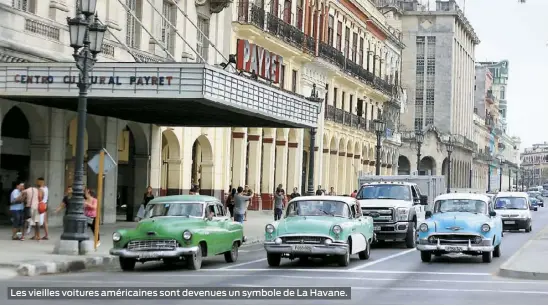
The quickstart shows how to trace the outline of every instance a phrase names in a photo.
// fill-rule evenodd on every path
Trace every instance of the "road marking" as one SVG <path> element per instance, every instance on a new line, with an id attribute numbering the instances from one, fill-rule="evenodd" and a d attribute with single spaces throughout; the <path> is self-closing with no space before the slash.
<path id="1" fill-rule="evenodd" d="M 242 266 L 259 262 L 266 261 L 266 258 L 263 258 L 259 259 L 251 261 L 241 263 L 232 265 L 225 267 L 217 269 L 210 269 L 213 270 L 225 270 L 230 269 L 236 267 Z"/>
<path id="2" fill-rule="evenodd" d="M 351 287 L 352 290 L 365 290 L 369 291 L 371 290 L 394 291 L 423 291 L 458 292 L 466 292 L 483 293 L 487 293 L 491 294 L 494 293 L 525 294 L 548 295 L 548 291 L 536 291 L 514 290 L 483 289 L 465 289 L 443 288 L 426 288 L 404 287 Z M 231 286 L 238 287 L 265 287 L 262 285 L 236 284 L 231 284 Z M 305 286 L 293 286 L 296 288 Z M 272 286 L 273 288 L 282 286 Z"/>
<path id="3" fill-rule="evenodd" d="M 231 269 L 223 268 L 202 269 L 201 271 L 205 271 L 210 272 L 229 270 L 229 271 L 248 272 L 261 272 L 268 271 L 272 272 L 279 271 L 304 272 L 333 273 L 353 273 L 376 274 L 415 274 L 422 275 L 420 274 L 429 275 L 449 275 L 472 276 L 494 276 L 490 273 L 484 273 L 462 272 L 439 272 L 417 271 L 401 271 L 379 270 L 364 270 L 342 269 L 332 269 L 290 268 L 255 268 L 251 269 L 245 268 Z"/>
<path id="4" fill-rule="evenodd" d="M 416 249 L 411 249 L 409 250 L 403 251 L 383 258 L 366 263 L 362 265 L 357 266 L 350 269 L 348 270 L 358 270 L 377 264 L 394 258 L 405 255 L 412 252 L 416 251 Z"/>

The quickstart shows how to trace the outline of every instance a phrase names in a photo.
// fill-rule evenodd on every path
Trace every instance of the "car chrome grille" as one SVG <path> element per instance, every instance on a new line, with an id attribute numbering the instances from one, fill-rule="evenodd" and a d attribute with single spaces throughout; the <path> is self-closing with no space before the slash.
<path id="1" fill-rule="evenodd" d="M 519 214 L 504 214 L 500 216 L 503 218 L 515 218 L 519 217 Z"/>
<path id="2" fill-rule="evenodd" d="M 395 216 L 394 218 L 395 212 L 396 211 L 392 208 L 388 208 L 368 207 L 366 208 L 362 207 L 362 211 L 364 216 L 369 216 L 370 214 L 375 213 L 379 214 L 379 217 L 372 218 L 375 223 L 390 222 L 394 222 Z"/>
<path id="3" fill-rule="evenodd" d="M 135 240 L 128 242 L 127 250 L 136 251 L 159 250 L 174 250 L 177 246 L 177 240 Z"/>
<path id="4" fill-rule="evenodd" d="M 455 235 L 450 234 L 446 235 L 434 235 L 428 240 L 434 243 L 437 243 L 438 239 L 441 245 L 446 244 L 468 244 L 470 240 L 471 245 L 472 244 L 476 244 L 475 239 L 480 236 L 474 235 Z"/>
<path id="5" fill-rule="evenodd" d="M 287 244 L 323 244 L 323 243 L 325 239 L 324 237 L 310 236 L 289 236 L 285 237 L 281 237 L 282 241 L 282 243 Z"/>

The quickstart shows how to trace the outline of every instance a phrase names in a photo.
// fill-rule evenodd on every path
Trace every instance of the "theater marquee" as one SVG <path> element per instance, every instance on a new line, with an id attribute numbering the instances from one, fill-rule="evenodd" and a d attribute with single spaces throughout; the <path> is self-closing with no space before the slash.
<path id="1" fill-rule="evenodd" d="M 283 57 L 280 56 L 269 51 L 246 40 L 238 39 L 237 44 L 237 52 L 236 56 L 237 58 L 236 69 L 242 71 L 253 74 L 254 73 L 261 78 L 274 83 L 280 83 L 280 75 L 283 63 Z"/>

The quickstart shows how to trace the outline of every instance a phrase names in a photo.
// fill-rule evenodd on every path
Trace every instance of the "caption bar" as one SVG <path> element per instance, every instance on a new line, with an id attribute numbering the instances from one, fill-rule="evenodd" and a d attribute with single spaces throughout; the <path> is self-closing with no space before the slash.
<path id="1" fill-rule="evenodd" d="M 84 287 L 69 288 L 55 287 L 8 287 L 8 299 L 36 300 L 47 299 L 164 299 L 252 299 L 256 300 L 267 299 L 316 299 L 351 300 L 351 287 L 231 287 L 223 288 L 201 287 L 188 287 L 184 288 L 174 287 L 123 287 L 119 288 L 107 287 L 98 287 L 94 288 Z"/>

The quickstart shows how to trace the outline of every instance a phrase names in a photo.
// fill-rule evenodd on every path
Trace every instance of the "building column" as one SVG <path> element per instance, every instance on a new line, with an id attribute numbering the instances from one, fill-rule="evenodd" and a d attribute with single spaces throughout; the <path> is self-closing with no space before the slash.
<path id="1" fill-rule="evenodd" d="M 286 193 L 290 193 L 292 190 L 288 190 L 287 181 L 287 168 L 288 152 L 287 141 L 284 139 L 276 139 L 276 154 L 275 173 L 275 177 L 274 181 L 275 187 L 282 183 L 284 190 L 285 188 Z M 272 189 L 271 192 L 275 192 Z"/>
<path id="2" fill-rule="evenodd" d="M 314 156 L 315 160 L 314 165 L 315 165 L 314 170 L 314 188 L 316 189 L 318 185 L 320 185 L 323 179 L 322 177 L 325 175 L 325 168 L 322 168 L 323 164 L 324 155 L 321 150 L 321 146 L 316 146 L 314 149 Z"/>
<path id="3" fill-rule="evenodd" d="M 68 17 L 69 8 L 67 7 L 66 0 L 51 0 L 49 4 L 49 19 L 50 19 L 58 23 L 62 23 L 66 22 L 66 18 Z"/>
<path id="4" fill-rule="evenodd" d="M 338 159 L 338 152 L 335 150 L 331 151 L 330 152 L 329 163 L 330 167 L 329 174 L 330 172 L 329 181 L 329 186 L 326 186 L 325 189 L 328 193 L 329 192 L 331 187 L 335 188 L 335 192 L 336 191 L 338 179 L 338 170 L 339 166 Z"/>
<path id="5" fill-rule="evenodd" d="M 127 208 L 129 212 L 127 216 L 128 220 L 126 221 L 133 221 L 138 211 L 141 204 L 142 204 L 144 192 L 143 191 L 147 187 L 148 179 L 148 165 L 150 156 L 146 155 L 134 155 L 134 167 L 133 186 L 129 186 L 128 191 L 129 194 L 133 193 L 134 197 L 133 203 L 129 203 Z"/>
<path id="6" fill-rule="evenodd" d="M 323 175 L 321 183 L 317 184 L 323 186 L 321 187 L 327 190 L 328 188 L 330 177 L 330 162 L 329 164 L 330 158 L 329 148 L 324 148 L 323 151 L 322 169 Z"/>
<path id="7" fill-rule="evenodd" d="M 263 140 L 263 147 L 262 149 L 263 153 L 262 164 L 261 191 L 261 196 L 262 210 L 273 210 L 273 197 L 272 195 L 275 188 L 274 177 L 274 160 L 275 150 L 274 139 L 270 137 L 268 138 L 264 137 Z"/>
<path id="8" fill-rule="evenodd" d="M 30 144 L 30 155 L 29 178 L 29 183 L 34 184 L 35 180 L 39 177 L 46 177 L 46 175 L 49 171 L 47 163 L 50 149 L 50 145 L 46 144 Z"/>
<path id="9" fill-rule="evenodd" d="M 344 194 L 344 189 L 346 185 L 346 162 L 345 164 L 346 158 L 346 152 L 339 152 L 337 161 L 338 165 L 338 176 L 336 181 L 335 190 L 337 194 Z"/>
<path id="10" fill-rule="evenodd" d="M 207 160 L 209 161 L 202 161 L 200 164 L 201 171 L 200 184 L 202 189 L 205 190 L 214 191 L 215 189 L 214 182 L 213 180 L 215 176 L 214 175 L 214 164 L 212 160 Z M 216 195 L 211 193 L 209 195 L 213 196 L 217 196 Z M 182 172 L 180 171 L 180 169 L 178 173 Z M 221 201 L 223 200 L 225 199 L 221 199 Z"/>
<path id="11" fill-rule="evenodd" d="M 46 182 L 49 190 L 48 203 L 54 205 L 48 205 L 48 212 L 50 212 L 48 219 L 48 225 L 53 226 L 57 226 L 62 225 L 63 215 L 51 213 L 57 208 L 57 204 L 60 203 L 64 195 L 67 183 L 65 181 L 65 157 L 66 129 L 64 123 L 64 119 L 65 111 L 60 109 L 52 109 L 50 121 L 51 123 L 50 143 L 49 170 L 47 173 Z"/>
<path id="12" fill-rule="evenodd" d="M 287 155 L 291 158 L 287 158 L 287 184 L 286 193 L 289 194 L 292 192 L 293 188 L 297 187 L 300 192 L 300 184 L 302 172 L 302 162 L 298 164 L 298 157 L 297 159 L 299 149 L 302 150 L 302 148 L 299 148 L 299 142 L 290 142 L 288 144 Z M 307 170 L 310 171 L 310 169 Z"/>
<path id="13" fill-rule="evenodd" d="M 108 224 L 116 223 L 117 212 L 116 211 L 117 204 L 118 186 L 117 182 L 118 178 L 118 169 L 116 168 L 105 175 L 104 186 L 102 211 L 103 219 L 103 223 Z M 118 127 L 119 120 L 115 118 L 105 117 L 104 120 L 105 138 L 104 140 L 106 149 L 114 160 L 114 161 L 118 161 L 118 147 L 119 133 L 120 129 Z M 141 201 L 142 199 L 142 193 L 141 195 Z"/>
<path id="14" fill-rule="evenodd" d="M 346 176 L 345 192 L 342 194 L 351 194 L 355 188 L 354 178 L 355 174 L 354 173 L 355 171 L 353 165 L 353 160 L 354 156 L 353 153 L 347 153 L 346 158 Z"/>
<path id="15" fill-rule="evenodd" d="M 152 125 L 151 146 L 151 155 L 150 178 L 150 186 L 152 187 L 154 195 L 159 197 L 162 184 L 162 132 L 160 127 L 156 125 Z M 181 188 L 179 185 L 177 188 Z"/>
<path id="16" fill-rule="evenodd" d="M 182 194 L 181 181 L 182 163 L 182 159 L 168 159 L 164 161 L 166 168 L 166 180 L 165 189 L 166 187 L 165 195 L 175 195 Z M 202 168 L 202 177 L 204 177 L 203 172 L 203 165 Z M 206 187 L 202 189 L 207 189 Z"/>
<path id="17" fill-rule="evenodd" d="M 354 170 L 355 170 L 353 183 L 356 188 L 358 188 L 358 191 L 360 186 L 357 184 L 360 174 L 360 173 L 362 170 L 363 166 L 361 162 L 361 156 L 359 155 L 354 155 Z"/>
<path id="18" fill-rule="evenodd" d="M 262 201 L 258 201 L 259 197 L 261 182 L 261 158 L 262 150 L 261 135 L 248 135 L 249 148 L 248 167 L 248 181 L 247 183 L 250 187 L 256 194 L 252 202 L 250 209 L 255 210 L 261 210 Z"/>
<path id="19" fill-rule="evenodd" d="M 246 164 L 247 154 L 247 150 L 246 129 L 236 129 L 239 130 L 232 133 L 233 143 L 232 166 L 232 186 L 236 187 L 245 185 Z"/>

